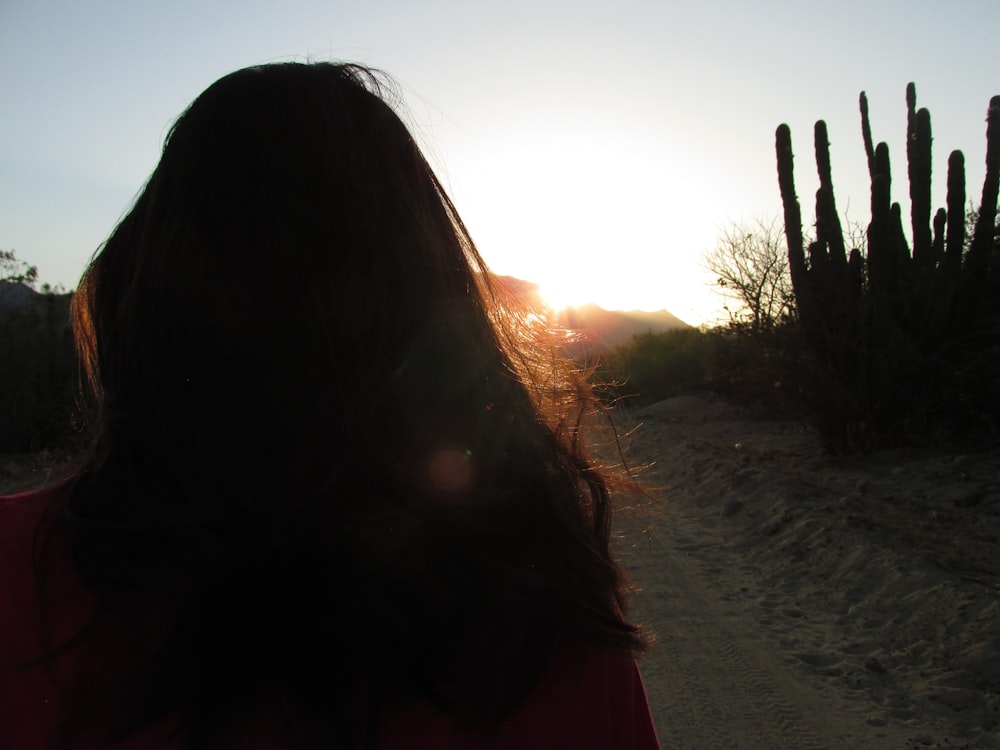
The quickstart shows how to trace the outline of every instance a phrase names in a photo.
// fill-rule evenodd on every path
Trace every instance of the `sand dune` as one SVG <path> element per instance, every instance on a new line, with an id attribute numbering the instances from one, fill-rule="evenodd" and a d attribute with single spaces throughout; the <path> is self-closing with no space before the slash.
<path id="1" fill-rule="evenodd" d="M 633 462 L 649 465 L 643 480 L 657 485 L 665 504 L 643 522 L 652 533 L 647 539 L 635 520 L 622 526 L 620 544 L 642 590 L 638 611 L 657 634 L 660 645 L 641 663 L 664 748 L 1000 748 L 1000 562 L 996 555 L 1000 528 L 1000 455 L 886 455 L 858 460 L 824 457 L 815 434 L 799 424 L 759 419 L 719 401 L 688 397 L 669 400 L 627 416 L 640 425 L 627 445 Z"/>

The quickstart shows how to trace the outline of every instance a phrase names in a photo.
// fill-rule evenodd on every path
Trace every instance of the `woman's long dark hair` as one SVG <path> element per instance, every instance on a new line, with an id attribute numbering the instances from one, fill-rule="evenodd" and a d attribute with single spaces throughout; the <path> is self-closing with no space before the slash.
<path id="1" fill-rule="evenodd" d="M 529 692 L 558 641 L 637 650 L 643 646 L 638 630 L 625 619 L 623 575 L 610 554 L 609 479 L 583 451 L 578 429 L 596 402 L 582 378 L 551 355 L 539 356 L 515 310 L 504 304 L 454 207 L 401 121 L 388 104 L 385 79 L 359 65 L 272 64 L 238 71 L 213 84 L 175 123 L 149 184 L 88 267 L 74 301 L 74 324 L 81 357 L 95 397 L 94 440 L 85 465 L 61 502 L 58 519 L 72 531 L 74 565 L 101 605 L 97 619 L 123 623 L 140 645 L 91 704 L 120 736 L 170 718 L 188 747 L 215 746 L 263 711 L 273 712 L 291 736 L 343 747 L 370 744 L 384 711 L 425 699 L 474 726 L 493 727 Z"/>

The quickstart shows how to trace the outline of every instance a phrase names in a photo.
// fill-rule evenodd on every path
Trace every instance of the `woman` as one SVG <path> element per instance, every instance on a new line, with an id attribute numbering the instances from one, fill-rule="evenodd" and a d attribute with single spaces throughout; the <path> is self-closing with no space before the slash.
<path id="1" fill-rule="evenodd" d="M 214 84 L 178 119 L 145 189 L 86 270 L 74 302 L 74 330 L 94 402 L 94 439 L 77 473 L 53 489 L 0 501 L 0 609 L 14 614 L 0 626 L 0 747 L 119 747 L 652 748 L 657 746 L 633 656 L 643 645 L 639 630 L 625 618 L 623 575 L 609 553 L 609 481 L 581 448 L 578 429 L 593 405 L 589 389 L 568 367 L 533 353 L 523 323 L 498 296 L 461 220 L 371 70 L 344 64 L 278 64 L 237 71 Z"/>

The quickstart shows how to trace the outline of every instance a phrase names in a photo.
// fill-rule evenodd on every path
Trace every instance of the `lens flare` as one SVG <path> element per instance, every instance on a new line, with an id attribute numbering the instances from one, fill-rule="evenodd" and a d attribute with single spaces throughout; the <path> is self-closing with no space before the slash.
<path id="1" fill-rule="evenodd" d="M 471 487 L 473 476 L 472 452 L 468 450 L 462 450 L 454 448 L 445 448 L 436 452 L 431 459 L 428 466 L 428 471 L 430 482 L 435 489 L 448 493 L 458 493 Z"/>

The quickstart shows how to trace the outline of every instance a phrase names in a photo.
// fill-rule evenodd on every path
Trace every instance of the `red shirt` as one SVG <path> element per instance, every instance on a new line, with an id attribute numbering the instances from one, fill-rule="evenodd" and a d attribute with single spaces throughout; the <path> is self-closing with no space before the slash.
<path id="1" fill-rule="evenodd" d="M 24 662 L 43 656 L 83 626 L 97 602 L 80 584 L 70 563 L 68 539 L 55 532 L 45 546 L 47 609 L 42 605 L 32 561 L 34 535 L 53 490 L 0 498 L 0 748 L 7 750 L 38 750 L 60 747 L 55 734 L 65 710 L 74 704 L 73 684 L 78 684 L 80 675 L 100 674 L 99 657 L 86 645 L 37 666 L 23 666 Z M 630 654 L 607 650 L 558 649 L 538 685 L 493 740 L 459 729 L 450 717 L 425 704 L 391 714 L 380 732 L 379 750 L 659 750 L 639 670 Z M 170 741 L 170 726 L 161 726 L 131 737 L 114 747 L 130 750 L 176 747 Z M 271 732 L 248 728 L 238 747 L 272 747 Z M 105 746 L 90 734 L 77 739 L 70 747 L 86 750 Z"/>

